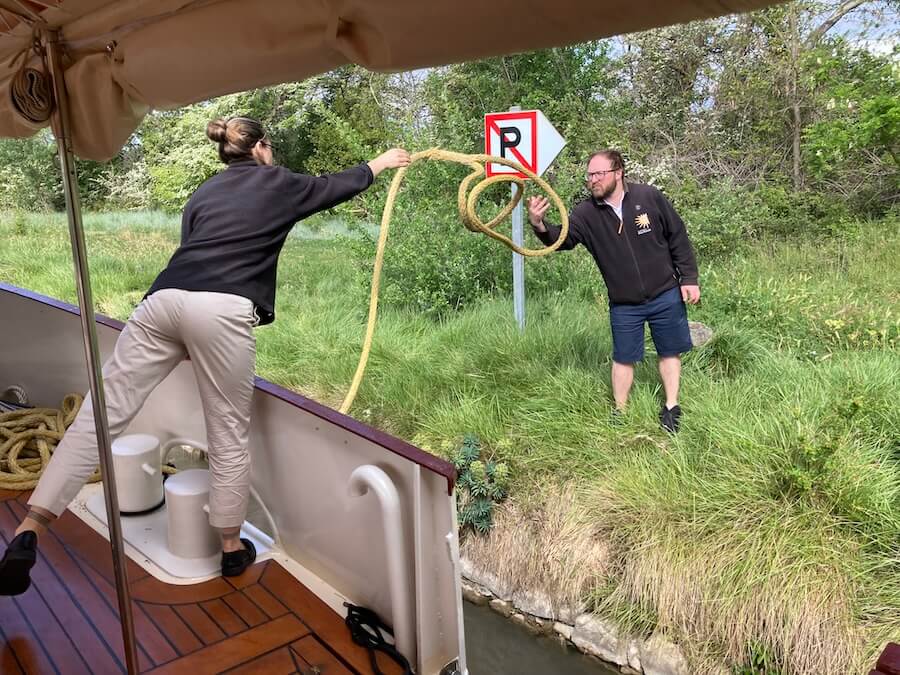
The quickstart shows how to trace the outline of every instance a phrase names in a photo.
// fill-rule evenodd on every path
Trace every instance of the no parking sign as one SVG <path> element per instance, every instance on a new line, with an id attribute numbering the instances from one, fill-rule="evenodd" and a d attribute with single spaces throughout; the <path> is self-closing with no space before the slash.
<path id="1" fill-rule="evenodd" d="M 541 111 L 537 110 L 491 113 L 485 114 L 485 153 L 491 155 L 517 162 L 538 175 L 542 175 L 565 145 L 565 141 Z M 486 175 L 515 175 L 525 178 L 526 176 L 505 165 L 490 163 L 487 167 Z"/>
<path id="2" fill-rule="evenodd" d="M 486 154 L 518 163 L 536 175 L 541 176 L 565 145 L 565 141 L 540 110 L 520 110 L 514 106 L 510 111 L 485 114 L 484 126 Z M 514 316 L 521 331 L 525 327 L 524 257 L 514 251 L 513 256 L 513 286 Z M 512 242 L 521 248 L 524 243 L 523 220 L 523 202 L 519 201 L 512 210 Z M 492 162 L 487 164 L 486 171 L 487 176 L 507 175 L 527 178 L 527 176 L 510 167 Z M 512 185 L 512 198 L 516 198 L 518 186 Z"/>

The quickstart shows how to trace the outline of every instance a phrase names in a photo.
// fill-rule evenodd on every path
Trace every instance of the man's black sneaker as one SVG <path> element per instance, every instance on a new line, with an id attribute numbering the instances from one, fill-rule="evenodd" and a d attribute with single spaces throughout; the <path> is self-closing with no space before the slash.
<path id="1" fill-rule="evenodd" d="M 37 536 L 35 532 L 26 530 L 12 539 L 0 563 L 0 596 L 6 596 L 19 595 L 27 591 L 31 584 L 30 571 L 36 562 L 37 542 Z"/>
<path id="2" fill-rule="evenodd" d="M 660 415 L 660 423 L 663 429 L 671 433 L 676 433 L 679 428 L 679 423 L 681 415 L 681 410 L 679 404 L 670 409 L 664 405 L 661 410 Z"/>
<path id="3" fill-rule="evenodd" d="M 256 550 L 254 544 L 249 539 L 241 538 L 240 541 L 244 544 L 245 548 L 231 552 L 223 552 L 222 557 L 222 575 L 227 577 L 238 576 L 244 572 L 256 559 Z"/>

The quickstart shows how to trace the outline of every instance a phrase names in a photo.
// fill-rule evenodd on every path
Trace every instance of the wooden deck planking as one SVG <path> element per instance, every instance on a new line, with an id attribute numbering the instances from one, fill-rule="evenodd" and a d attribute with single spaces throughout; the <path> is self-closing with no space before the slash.
<path id="1" fill-rule="evenodd" d="M 81 625 L 86 629 L 93 630 L 107 650 L 107 657 L 103 656 L 98 649 L 93 651 L 98 669 L 105 668 L 107 672 L 123 671 L 124 653 L 118 616 L 84 574 L 72 556 L 71 552 L 67 551 L 53 531 L 49 535 L 41 538 L 39 562 L 35 569 L 40 565 L 41 559 L 54 570 L 55 574 L 66 587 L 82 616 Z M 77 629 L 78 620 L 75 616 L 72 621 L 67 623 L 67 629 L 72 626 L 71 635 L 82 632 L 81 626 Z M 139 655 L 142 664 L 150 665 L 146 653 L 140 650 Z M 2 616 L 2 598 L 0 598 L 0 616 Z M 85 645 L 90 645 L 92 641 L 86 641 Z"/>
<path id="2" fill-rule="evenodd" d="M 225 639 L 226 635 L 221 629 L 199 605 L 191 603 L 192 604 L 177 605 L 172 608 L 181 618 L 185 623 L 189 624 L 196 635 L 205 644 L 211 644 L 219 641 Z"/>
<path id="3" fill-rule="evenodd" d="M 178 657 L 177 653 L 172 645 L 153 623 L 149 619 L 138 603 L 132 603 L 132 613 L 136 634 L 141 647 L 151 659 L 153 665 L 164 663 Z M 118 618 L 118 601 L 116 591 L 112 581 L 103 577 L 94 569 L 88 565 L 83 565 L 82 569 L 107 602 Z M 115 634 L 121 634 L 120 628 Z"/>
<path id="4" fill-rule="evenodd" d="M 230 639 L 211 645 L 173 662 L 150 671 L 154 675 L 175 675 L 187 673 L 194 675 L 215 675 L 265 655 L 298 639 L 310 631 L 296 616 L 289 614 L 246 631 Z"/>
<path id="5" fill-rule="evenodd" d="M 187 585 L 161 584 L 155 577 L 148 576 L 136 582 L 129 579 L 133 599 L 146 602 L 175 605 L 200 602 L 220 598 L 234 591 L 234 587 L 221 577 L 197 584 Z"/>
<path id="6" fill-rule="evenodd" d="M 61 645 L 69 645 L 73 652 L 73 660 L 66 666 L 74 672 L 91 672 L 86 663 L 82 669 L 82 660 L 79 651 L 90 655 L 92 667 L 102 667 L 111 672 L 119 669 L 119 664 L 114 655 L 93 626 L 88 623 L 76 597 L 74 597 L 57 572 L 53 569 L 50 556 L 54 556 L 59 552 L 53 546 L 55 536 L 44 537 L 45 549 L 54 549 L 40 556 L 31 574 L 33 583 L 60 626 L 57 636 L 60 640 Z M 15 523 L 8 525 L 2 512 L 4 505 L 0 503 L 0 519 L 3 529 L 14 529 Z M 37 634 L 43 634 L 43 630 L 36 627 Z M 40 608 L 35 608 L 36 616 L 41 612 Z M 27 592 L 22 598 L 29 597 Z M 63 632 L 61 626 L 66 626 Z M 73 645 L 78 645 L 77 651 Z"/>
<path id="7" fill-rule="evenodd" d="M 312 635 L 292 643 L 291 648 L 295 653 L 308 667 L 311 672 L 323 675 L 352 675 L 352 671 L 348 670 L 337 658 Z M 388 660 L 382 657 L 381 661 Z"/>
<path id="8" fill-rule="evenodd" d="M 342 660 L 353 669 L 367 674 L 371 669 L 369 656 L 366 649 L 353 643 L 349 631 L 343 621 L 319 598 L 303 585 L 288 583 L 293 579 L 287 571 L 276 565 L 270 565 L 265 570 L 259 582 L 268 589 L 278 589 L 272 592 L 295 614 L 302 617 L 304 621 L 317 636 Z M 403 675 L 400 666 L 390 659 L 385 659 L 381 669 L 387 675 Z"/>
<path id="9" fill-rule="evenodd" d="M 286 647 L 269 653 L 252 661 L 227 671 L 228 675 L 292 675 L 298 672 L 298 666 L 290 649 Z"/>
<path id="10" fill-rule="evenodd" d="M 221 599 L 214 600 L 205 602 L 200 605 L 224 633 L 229 636 L 237 635 L 247 629 L 248 627 Z"/>
<path id="11" fill-rule="evenodd" d="M 43 641 L 35 634 L 21 611 L 19 602 L 5 597 L 0 618 L 4 634 L 5 644 L 14 654 L 17 662 L 25 672 L 31 674 L 54 673 L 55 669 L 48 655 L 44 650 Z"/>
<path id="12" fill-rule="evenodd" d="M 282 615 L 290 611 L 281 602 L 261 585 L 257 584 L 245 588 L 244 593 L 250 599 L 271 619 Z"/>
<path id="13" fill-rule="evenodd" d="M 254 627 L 267 621 L 268 619 L 264 613 L 242 592 L 235 592 L 224 597 L 223 600 L 248 626 Z"/>
<path id="14" fill-rule="evenodd" d="M 136 603 L 143 608 L 149 618 L 159 629 L 179 655 L 188 654 L 201 649 L 204 645 L 189 625 L 183 621 L 179 615 L 170 606 L 166 605 L 143 603 Z"/>
<path id="15" fill-rule="evenodd" d="M 129 571 L 141 673 L 200 675 L 207 673 L 357 675 L 370 672 L 367 651 L 352 644 L 343 619 L 274 562 L 259 562 L 238 578 L 220 578 L 190 586 L 167 585 L 157 580 L 129 561 Z M 68 511 L 40 541 L 39 559 L 32 573 L 32 588 L 17 598 L 0 598 L 0 673 L 14 675 L 124 673 L 124 657 L 109 543 Z M 7 544 L 26 509 L 28 493 L 0 491 L 0 540 Z M 386 661 L 381 668 L 391 675 L 401 672 Z"/>
<path id="16" fill-rule="evenodd" d="M 0 673 L 7 675 L 25 675 L 20 667 L 17 659 L 11 645 L 8 641 L 1 625 L 0 626 Z"/>

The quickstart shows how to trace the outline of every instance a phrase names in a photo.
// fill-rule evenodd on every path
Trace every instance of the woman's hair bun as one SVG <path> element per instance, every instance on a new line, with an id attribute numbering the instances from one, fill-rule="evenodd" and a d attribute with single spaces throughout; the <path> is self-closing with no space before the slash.
<path id="1" fill-rule="evenodd" d="M 225 142 L 226 140 L 227 131 L 226 120 L 219 118 L 208 123 L 207 128 L 207 136 L 213 141 L 219 143 Z"/>
<path id="2" fill-rule="evenodd" d="M 253 146 L 266 136 L 265 131 L 259 122 L 250 118 L 239 116 L 233 116 L 226 118 L 217 118 L 207 124 L 207 134 L 210 139 L 218 144 L 218 153 L 221 160 L 227 164 L 237 161 L 253 160 Z"/>

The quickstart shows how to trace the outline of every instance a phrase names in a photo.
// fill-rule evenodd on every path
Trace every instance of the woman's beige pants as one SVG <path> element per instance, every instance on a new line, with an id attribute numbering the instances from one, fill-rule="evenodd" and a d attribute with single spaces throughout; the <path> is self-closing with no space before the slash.
<path id="1" fill-rule="evenodd" d="M 188 355 L 198 384 L 205 417 L 211 479 L 210 488 L 210 524 L 218 528 L 239 527 L 245 518 L 249 495 L 250 461 L 247 448 L 255 365 L 255 339 L 252 331 L 257 321 L 251 300 L 232 294 L 165 289 L 156 292 L 142 301 L 128 321 L 117 342 L 112 356 L 103 366 L 103 378 L 111 440 L 121 435 L 155 387 Z M 91 401 L 89 395 L 54 453 L 28 503 L 60 515 L 99 464 L 97 441 Z"/>

